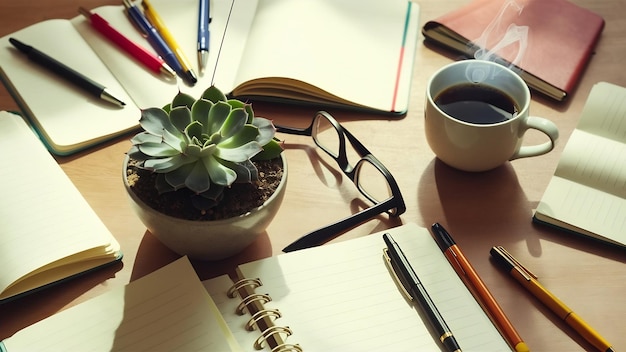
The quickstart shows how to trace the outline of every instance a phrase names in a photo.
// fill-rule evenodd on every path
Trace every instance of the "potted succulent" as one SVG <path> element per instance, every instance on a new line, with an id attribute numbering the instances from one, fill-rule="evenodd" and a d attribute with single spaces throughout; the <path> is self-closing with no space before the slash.
<path id="1" fill-rule="evenodd" d="M 180 91 L 165 108 L 150 108 L 142 110 L 139 122 L 143 130 L 131 138 L 132 145 L 125 158 L 123 168 L 124 184 L 134 209 L 148 230 L 167 246 L 179 254 L 202 260 L 218 260 L 235 254 L 253 242 L 260 233 L 264 232 L 278 210 L 284 194 L 287 174 L 287 166 L 282 147 L 275 137 L 275 128 L 270 120 L 255 116 L 251 105 L 238 100 L 229 99 L 213 85 L 198 100 Z"/>

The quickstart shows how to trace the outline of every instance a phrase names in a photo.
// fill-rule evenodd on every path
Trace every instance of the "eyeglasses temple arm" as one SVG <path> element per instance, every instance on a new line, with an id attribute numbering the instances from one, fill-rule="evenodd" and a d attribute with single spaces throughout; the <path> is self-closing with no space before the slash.
<path id="1" fill-rule="evenodd" d="M 340 235 L 346 231 L 363 223 L 383 212 L 379 209 L 378 205 L 376 206 L 370 207 L 350 216 L 336 222 L 332 224 L 309 233 L 301 237 L 284 248 L 283 247 L 283 252 L 289 252 L 321 245 Z"/>
<path id="2" fill-rule="evenodd" d="M 287 127 L 279 125 L 275 125 L 276 131 L 278 132 L 290 134 L 294 135 L 298 135 L 311 136 L 312 131 L 312 127 L 310 126 L 306 128 L 295 128 Z"/>

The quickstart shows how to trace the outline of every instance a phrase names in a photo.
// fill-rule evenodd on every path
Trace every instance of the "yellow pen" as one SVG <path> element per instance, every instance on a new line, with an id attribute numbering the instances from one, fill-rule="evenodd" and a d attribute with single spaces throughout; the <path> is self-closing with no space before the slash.
<path id="1" fill-rule="evenodd" d="M 158 31 L 161 35 L 163 39 L 174 53 L 183 69 L 185 77 L 189 84 L 194 85 L 197 81 L 197 77 L 184 53 L 169 30 L 168 30 L 163 21 L 151 4 L 146 0 L 142 0 L 142 4 L 144 11 L 146 17 Z"/>
<path id="2" fill-rule="evenodd" d="M 571 309 L 538 282 L 537 277 L 520 263 L 501 246 L 497 246 L 492 248 L 490 252 L 495 261 L 504 268 L 523 286 L 567 324 L 571 327 L 596 348 L 600 351 L 607 352 L 613 352 L 611 345 L 596 331 Z"/>

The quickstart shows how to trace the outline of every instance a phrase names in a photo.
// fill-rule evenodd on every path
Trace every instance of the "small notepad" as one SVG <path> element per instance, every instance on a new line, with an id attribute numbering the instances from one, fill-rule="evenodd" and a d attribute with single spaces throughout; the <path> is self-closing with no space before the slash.
<path id="1" fill-rule="evenodd" d="M 237 270 L 239 277 L 230 282 L 230 286 L 257 286 L 253 279 L 259 279 L 262 285 L 254 288 L 247 296 L 228 299 L 228 278 L 223 277 L 205 281 L 205 286 L 211 294 L 225 319 L 242 347 L 251 350 L 253 345 L 272 335 L 259 331 L 258 327 L 250 331 L 245 328 L 253 316 L 264 316 L 272 326 L 265 330 L 275 332 L 281 343 L 297 345 L 305 351 L 398 351 L 402 350 L 440 351 L 440 343 L 428 327 L 427 319 L 405 299 L 384 262 L 382 232 L 348 241 L 289 253 L 241 265 Z M 392 234 L 401 247 L 463 349 L 469 351 L 506 351 L 510 348 L 453 269 L 427 230 L 414 224 L 408 224 L 386 231 Z M 243 315 L 235 314 L 241 301 L 264 301 L 261 310 L 245 311 Z M 274 316 L 273 310 L 280 312 L 280 317 Z M 289 327 L 289 333 L 279 327 Z"/>
<path id="2" fill-rule="evenodd" d="M 533 220 L 550 225 L 621 247 L 626 247 L 626 170 L 626 88 L 601 81 L 594 86 L 583 109 L 579 122 L 569 139 L 564 149 L 555 172 L 538 206 Z"/>

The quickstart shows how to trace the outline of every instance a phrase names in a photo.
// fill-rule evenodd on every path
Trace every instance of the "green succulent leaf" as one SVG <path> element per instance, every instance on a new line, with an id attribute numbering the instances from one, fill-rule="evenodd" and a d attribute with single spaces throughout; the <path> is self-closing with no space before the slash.
<path id="1" fill-rule="evenodd" d="M 259 134 L 256 139 L 261 145 L 265 145 L 273 139 L 276 131 L 275 127 L 271 121 L 264 118 L 258 117 L 251 123 L 259 129 Z"/>
<path id="2" fill-rule="evenodd" d="M 219 145 L 222 148 L 236 148 L 241 146 L 252 141 L 256 140 L 259 133 L 259 129 L 252 125 L 244 125 L 240 131 L 236 134 L 227 139 L 222 141 Z"/>
<path id="3" fill-rule="evenodd" d="M 235 181 L 237 176 L 236 172 L 220 163 L 214 158 L 203 158 L 204 165 L 209 173 L 212 182 L 218 185 L 225 186 L 230 186 Z"/>
<path id="4" fill-rule="evenodd" d="M 189 172 L 185 181 L 185 186 L 197 194 L 207 191 L 210 187 L 211 183 L 211 179 L 209 175 L 208 171 L 203 163 L 194 163 L 193 166 L 192 170 Z"/>
<path id="5" fill-rule="evenodd" d="M 192 198 L 192 204 L 198 209 L 209 209 L 217 205 L 223 199 L 223 195 L 224 187 L 216 184 L 211 184 L 211 187 L 206 191 Z"/>
<path id="6" fill-rule="evenodd" d="M 185 182 L 189 174 L 195 165 L 190 163 L 182 166 L 177 169 L 167 173 L 163 174 L 168 184 L 176 190 L 180 189 L 185 187 Z"/>
<path id="7" fill-rule="evenodd" d="M 242 109 L 235 109 L 231 110 L 229 114 L 219 130 L 222 137 L 226 139 L 236 135 L 246 125 L 247 119 L 247 113 Z"/>
<path id="8" fill-rule="evenodd" d="M 218 102 L 212 106 L 209 112 L 207 130 L 209 135 L 219 132 L 224 122 L 228 117 L 231 110 L 231 106 L 224 102 Z"/>
<path id="9" fill-rule="evenodd" d="M 158 143 L 162 142 L 163 138 L 160 136 L 155 135 L 144 131 L 137 134 L 131 138 L 131 142 L 135 147 L 135 145 L 139 145 L 143 143 Z"/>
<path id="10" fill-rule="evenodd" d="M 139 145 L 139 150 L 146 155 L 150 155 L 154 157 L 168 157 L 177 155 L 181 154 L 179 150 L 175 149 L 168 145 L 163 143 L 158 143 L 146 142 L 148 143 L 143 143 Z"/>
<path id="11" fill-rule="evenodd" d="M 184 131 L 187 136 L 192 142 L 192 144 L 201 145 L 203 144 L 202 139 L 203 141 L 203 127 L 201 123 L 197 121 L 192 121 L 194 122 L 189 123 L 184 130 Z"/>
<path id="12" fill-rule="evenodd" d="M 172 109 L 169 115 L 169 119 L 172 125 L 176 127 L 180 131 L 185 131 L 186 127 L 192 122 L 192 116 L 191 112 L 187 107 L 183 106 L 179 106 Z"/>
<path id="13" fill-rule="evenodd" d="M 216 156 L 222 159 L 234 162 L 242 162 L 246 160 L 250 159 L 255 155 L 262 151 L 262 147 L 259 143 L 255 141 L 251 141 L 243 145 L 233 148 L 222 148 L 219 144 L 215 152 Z"/>
<path id="14" fill-rule="evenodd" d="M 172 101 L 171 105 L 173 108 L 178 107 L 184 106 L 190 109 L 195 101 L 196 101 L 196 99 L 189 95 L 181 92 L 179 90 L 179 92 L 174 98 Z"/>
<path id="15" fill-rule="evenodd" d="M 255 155 L 252 159 L 257 161 L 262 160 L 270 160 L 278 157 L 284 150 L 280 142 L 274 139 L 273 139 L 263 146 L 263 150 L 259 153 Z"/>
<path id="16" fill-rule="evenodd" d="M 200 99 L 193 104 L 191 111 L 192 119 L 201 123 L 204 127 L 203 133 L 209 134 L 209 112 L 211 108 L 214 104 L 210 100 Z"/>
<path id="17" fill-rule="evenodd" d="M 177 154 L 175 156 L 157 159 L 149 159 L 144 162 L 144 167 L 149 170 L 159 173 L 167 173 L 177 169 L 182 166 L 196 161 L 196 158 L 191 158 L 183 154 Z"/>
<path id="18" fill-rule="evenodd" d="M 216 87 L 215 86 L 211 86 L 204 91 L 201 97 L 203 99 L 209 100 L 210 101 L 216 104 L 219 100 L 220 101 L 226 102 L 227 100 L 226 96 Z"/>
<path id="19" fill-rule="evenodd" d="M 141 115 L 139 122 L 142 128 L 149 133 L 159 136 L 163 135 L 163 131 L 165 130 L 175 135 L 180 134 L 180 133 L 170 122 L 168 114 L 163 110 L 159 108 L 150 108 L 142 110 Z"/>
<path id="20" fill-rule="evenodd" d="M 243 162 L 237 163 L 227 161 L 223 160 L 220 160 L 221 163 L 236 172 L 237 177 L 236 183 L 249 183 L 254 180 L 258 180 L 258 170 L 255 165 L 251 161 L 247 160 Z"/>
<path id="21" fill-rule="evenodd" d="M 175 191 L 175 189 L 167 182 L 165 178 L 165 174 L 158 174 L 155 183 L 155 187 L 157 190 L 159 194 Z"/>

